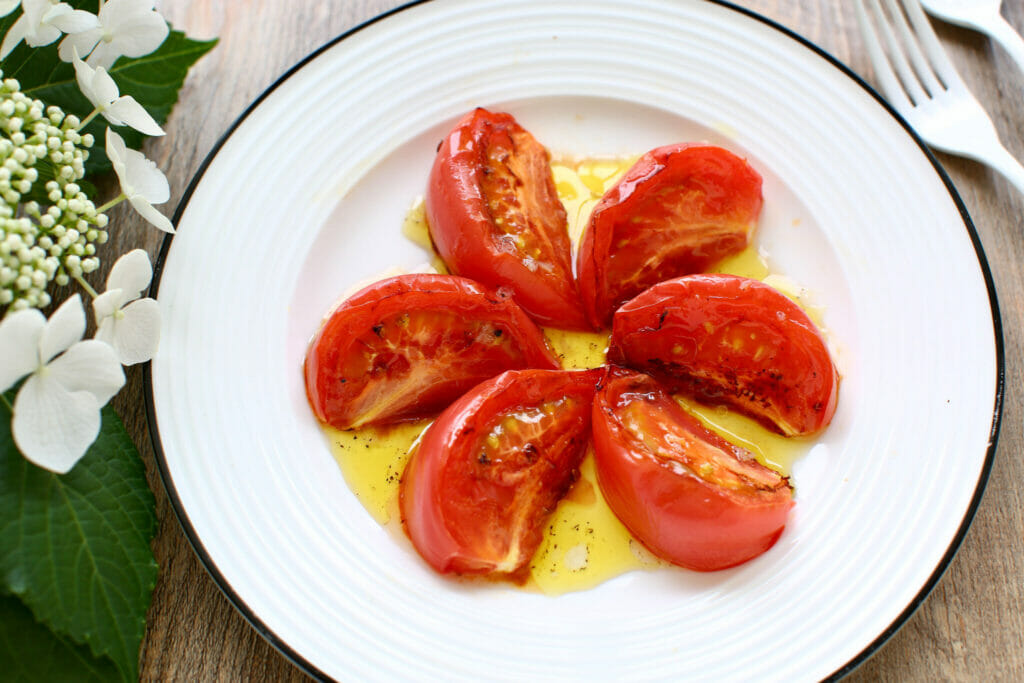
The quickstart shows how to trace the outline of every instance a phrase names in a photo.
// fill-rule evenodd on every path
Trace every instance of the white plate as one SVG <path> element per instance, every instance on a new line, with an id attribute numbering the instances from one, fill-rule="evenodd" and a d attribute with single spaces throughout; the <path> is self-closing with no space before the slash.
<path id="1" fill-rule="evenodd" d="M 1001 376 L 1000 332 L 989 279 L 970 220 L 939 167 L 898 119 L 857 79 L 819 51 L 767 21 L 722 4 L 670 0 L 435 0 L 414 5 L 357 29 L 307 60 L 264 95 L 217 148 L 178 208 L 178 233 L 164 253 L 158 294 L 166 321 L 162 346 L 151 367 L 151 424 L 164 480 L 188 535 L 211 572 L 241 611 L 278 647 L 314 674 L 345 679 L 409 678 L 462 679 L 816 679 L 851 669 L 884 641 L 933 587 L 967 528 L 990 465 Z M 305 400 L 299 369 L 308 339 L 342 290 L 392 265 L 413 266 L 425 258 L 398 230 L 406 209 L 423 188 L 436 144 L 457 118 L 477 104 L 511 112 L 558 156 L 622 155 L 677 141 L 708 140 L 742 153 L 764 175 L 766 203 L 758 239 L 777 269 L 810 288 L 823 306 L 844 377 L 834 424 L 794 471 L 799 504 L 782 539 L 767 555 L 736 569 L 705 575 L 679 570 L 627 574 L 588 591 L 553 598 L 502 587 L 470 589 L 439 577 L 370 518 L 348 489 Z"/>

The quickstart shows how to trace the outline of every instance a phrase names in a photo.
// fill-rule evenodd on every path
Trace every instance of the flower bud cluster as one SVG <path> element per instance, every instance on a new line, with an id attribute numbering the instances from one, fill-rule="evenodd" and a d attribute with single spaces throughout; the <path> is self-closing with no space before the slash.
<path id="1" fill-rule="evenodd" d="M 73 115 L 67 115 L 58 107 L 47 107 L 22 93 L 16 79 L 0 80 L 0 240 L 0 312 L 45 307 L 51 302 L 46 289 L 52 280 L 63 286 L 72 278 L 94 271 L 100 266 L 95 247 L 107 240 L 107 216 L 99 211 L 77 182 L 85 175 L 85 164 L 94 141 L 91 135 L 77 132 L 81 122 Z"/>

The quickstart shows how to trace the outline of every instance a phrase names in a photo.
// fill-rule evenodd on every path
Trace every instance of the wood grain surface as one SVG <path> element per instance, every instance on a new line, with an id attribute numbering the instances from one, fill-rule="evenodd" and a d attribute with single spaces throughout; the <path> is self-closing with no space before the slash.
<path id="1" fill-rule="evenodd" d="M 961 549 L 928 599 L 882 649 L 848 677 L 852 681 L 1024 680 L 1024 393 L 1024 220 L 1024 199 L 1008 183 L 977 163 L 940 155 L 974 220 L 989 259 L 1001 305 L 1006 355 L 1006 388 L 1001 435 L 987 490 Z M 167 125 L 167 137 L 151 141 L 146 150 L 171 179 L 172 199 L 164 208 L 169 214 L 212 147 L 244 109 L 289 67 L 331 38 L 401 3 L 395 0 L 165 0 L 157 4 L 172 24 L 196 38 L 220 37 L 220 45 L 193 68 Z M 126 389 L 114 400 L 143 455 L 157 500 L 160 528 L 153 547 L 161 569 L 148 619 L 148 631 L 140 654 L 142 680 L 300 680 L 306 677 L 255 632 L 220 592 L 194 554 L 179 525 L 157 473 L 145 417 L 141 369 L 132 368 Z M 993 117 L 1004 143 L 1019 158 L 1024 159 L 1024 77 L 1001 49 L 978 34 L 939 24 L 935 25 L 962 75 Z M 849 0 L 741 0 L 737 2 L 810 39 L 873 83 L 873 78 Z M 121 206 L 112 218 L 113 254 L 141 245 L 155 256 L 161 236 Z M 1003 14 L 1017 29 L 1024 29 L 1024 3 L 1008 0 Z"/>

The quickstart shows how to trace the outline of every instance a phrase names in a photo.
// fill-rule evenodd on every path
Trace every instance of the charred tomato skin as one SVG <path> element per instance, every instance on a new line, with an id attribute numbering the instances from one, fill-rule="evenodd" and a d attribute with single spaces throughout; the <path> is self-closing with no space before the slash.
<path id="1" fill-rule="evenodd" d="M 608 355 L 611 362 L 655 375 L 674 392 L 684 393 L 703 403 L 729 406 L 761 422 L 768 428 L 788 436 L 815 434 L 828 426 L 837 407 L 839 376 L 824 338 L 808 315 L 786 295 L 757 280 L 722 274 L 703 274 L 682 277 L 659 283 L 623 305 L 615 314 Z"/>
<path id="2" fill-rule="evenodd" d="M 521 370 L 507 372 L 480 384 L 446 409 L 425 433 L 407 465 L 399 488 L 403 525 L 419 554 L 438 572 L 506 578 L 521 581 L 528 575 L 530 560 L 541 542 L 547 518 L 578 477 L 578 469 L 589 442 L 592 399 L 596 385 L 603 375 L 603 370 L 576 371 Z"/>
<path id="3" fill-rule="evenodd" d="M 680 408 L 652 377 L 620 368 L 611 368 L 593 402 L 593 435 L 596 470 L 601 491 L 613 512 L 634 536 L 654 554 L 677 565 L 697 571 L 713 571 L 736 566 L 766 552 L 780 537 L 793 504 L 792 491 L 787 479 L 756 462 L 751 455 L 706 428 Z"/>
<path id="4" fill-rule="evenodd" d="M 583 314 L 572 270 L 572 258 L 565 211 L 557 195 L 547 150 L 508 113 L 492 112 L 479 108 L 466 115 L 440 143 L 429 177 L 425 206 L 432 241 L 451 272 L 468 277 L 494 288 L 510 288 L 518 304 L 539 324 L 568 329 L 590 329 Z"/>
<path id="5" fill-rule="evenodd" d="M 643 155 L 597 203 L 582 237 L 577 259 L 578 281 L 585 313 L 594 327 L 606 329 L 617 306 L 662 280 L 704 271 L 726 256 L 742 251 L 748 245 L 763 203 L 761 175 L 744 160 L 726 149 L 711 145 L 680 143 L 656 148 Z"/>
<path id="6" fill-rule="evenodd" d="M 532 367 L 554 369 L 560 367 L 540 330 L 507 295 L 492 291 L 468 279 L 450 275 L 412 274 L 385 279 L 366 287 L 343 302 L 330 315 L 311 343 L 303 366 L 307 397 L 318 420 L 340 429 L 396 422 L 434 415 L 479 382 L 508 370 Z"/>

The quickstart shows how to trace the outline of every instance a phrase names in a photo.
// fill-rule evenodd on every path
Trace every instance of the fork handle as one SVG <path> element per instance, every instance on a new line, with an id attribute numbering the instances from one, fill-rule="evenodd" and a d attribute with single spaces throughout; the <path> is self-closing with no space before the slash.
<path id="1" fill-rule="evenodd" d="M 1024 166 L 1004 147 L 996 141 L 992 147 L 983 148 L 984 153 L 973 155 L 976 159 L 988 165 L 999 172 L 1019 190 L 1024 195 Z"/>
<path id="2" fill-rule="evenodd" d="M 1022 71 L 1024 71 L 1024 38 L 1003 18 L 1001 14 L 996 14 L 996 21 L 990 26 L 990 35 L 1001 44 L 1014 60 Z"/>

